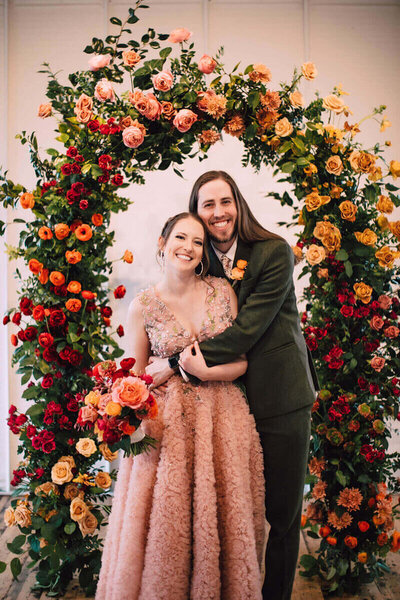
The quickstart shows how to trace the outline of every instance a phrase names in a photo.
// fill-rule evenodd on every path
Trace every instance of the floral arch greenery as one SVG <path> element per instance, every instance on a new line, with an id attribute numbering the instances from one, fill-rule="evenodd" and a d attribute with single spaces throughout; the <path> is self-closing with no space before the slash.
<path id="1" fill-rule="evenodd" d="M 398 417 L 399 374 L 399 268 L 395 265 L 400 237 L 400 221 L 390 222 L 387 217 L 400 202 L 393 180 L 400 176 L 400 162 L 385 163 L 383 143 L 366 150 L 356 141 L 360 123 L 342 122 L 351 115 L 339 86 L 323 99 L 317 95 L 307 107 L 298 88 L 299 80 L 313 81 L 318 74 L 314 63 L 305 63 L 289 83 L 270 90 L 271 73 L 264 64 L 251 64 L 243 71 L 225 72 L 220 53 L 214 58 L 204 56 L 198 60 L 188 31 L 182 28 L 164 36 L 151 29 L 138 41 L 130 39 L 140 0 L 124 22 L 111 18 L 118 31 L 104 40 L 94 38 L 84 51 L 90 55 L 90 70 L 70 74 L 68 85 L 61 85 L 46 63 L 44 71 L 48 76 L 47 101 L 39 107 L 39 118 L 57 117 L 57 139 L 65 149 L 47 149 L 48 158 L 40 158 L 36 137 L 23 132 L 19 137 L 29 148 L 38 183 L 31 192 L 3 176 L 0 197 L 3 207 L 21 206 L 32 212 L 21 233 L 18 248 L 9 248 L 10 258 L 24 258 L 32 275 L 20 281 L 20 305 L 9 310 L 3 321 L 17 327 L 10 340 L 15 347 L 13 360 L 26 388 L 22 397 L 34 401 L 24 414 L 10 407 L 9 426 L 20 439 L 21 466 L 12 474 L 17 496 L 6 513 L 6 522 L 20 531 L 7 548 L 17 556 L 10 563 L 15 578 L 22 569 L 21 556 L 29 552 L 29 567 L 38 567 L 36 589 L 55 595 L 62 592 L 76 571 L 81 585 L 90 595 L 94 592 L 101 559 L 101 543 L 97 534 L 107 515 L 105 501 L 111 481 L 108 475 L 93 468 L 100 455 L 111 461 L 114 456 L 93 430 L 83 433 L 74 428 L 84 391 L 92 388 L 91 369 L 96 361 L 117 358 L 123 353 L 110 332 L 112 310 L 108 304 L 108 279 L 113 267 L 105 256 L 115 237 L 109 229 L 110 213 L 127 210 L 129 201 L 118 194 L 132 183 L 143 184 L 146 171 L 173 168 L 178 175 L 185 158 L 202 157 L 223 134 L 237 137 L 244 145 L 243 163 L 259 170 L 262 165 L 272 165 L 281 181 L 290 182 L 292 193 L 271 195 L 294 210 L 289 226 L 302 225 L 294 251 L 298 259 L 306 259 L 301 275 L 310 274 L 310 282 L 304 293 L 308 307 L 301 317 L 307 342 L 315 358 L 323 388 L 314 404 L 308 502 L 302 525 L 319 543 L 317 558 L 305 554 L 301 560 L 304 576 L 320 575 L 328 592 L 352 589 L 386 571 L 385 555 L 400 548 L 399 532 L 394 531 L 397 455 L 388 455 L 389 419 Z M 71 511 L 71 499 L 79 494 L 94 517 L 85 528 Z M 54 467 L 68 455 L 75 484 L 54 478 Z M 383 132 L 389 125 L 380 106 L 372 114 Z M 95 453 L 84 452 L 79 441 L 83 435 L 95 442 Z M 124 285 L 113 290 L 115 298 L 124 297 Z M 132 263 L 132 254 L 128 249 L 121 259 Z M 115 332 L 122 337 L 124 328 L 119 324 Z M 204 76 L 214 74 L 209 86 Z"/>

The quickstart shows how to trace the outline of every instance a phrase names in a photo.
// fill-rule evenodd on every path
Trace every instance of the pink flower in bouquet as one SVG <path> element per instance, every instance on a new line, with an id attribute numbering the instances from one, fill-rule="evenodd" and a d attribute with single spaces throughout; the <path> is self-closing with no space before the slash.
<path id="1" fill-rule="evenodd" d="M 191 37 L 192 33 L 193 32 L 191 32 L 185 28 L 177 28 L 172 31 L 169 36 L 167 40 L 168 42 L 175 43 L 180 43 L 184 41 L 186 41 Z"/>
<path id="2" fill-rule="evenodd" d="M 173 120 L 173 124 L 180 132 L 184 133 L 190 130 L 190 129 L 197 119 L 197 115 L 192 111 L 188 109 L 181 109 L 177 114 Z"/>
<path id="3" fill-rule="evenodd" d="M 211 74 L 214 70 L 217 65 L 216 61 L 211 57 L 210 56 L 205 54 L 200 59 L 198 63 L 198 66 L 199 70 L 205 74 Z"/>
<path id="4" fill-rule="evenodd" d="M 371 320 L 370 323 L 371 328 L 377 331 L 381 329 L 383 327 L 384 323 L 383 319 L 379 316 L 378 315 L 374 315 Z"/>
<path id="5" fill-rule="evenodd" d="M 381 309 L 386 310 L 390 308 L 392 304 L 392 300 L 389 296 L 385 295 L 380 295 L 378 298 L 378 302 Z"/>
<path id="6" fill-rule="evenodd" d="M 173 82 L 173 78 L 172 74 L 168 71 L 161 71 L 161 72 L 153 76 L 152 81 L 153 81 L 153 85 L 156 90 L 164 92 L 170 90 L 172 86 Z"/>
<path id="7" fill-rule="evenodd" d="M 76 103 L 76 107 L 78 110 L 82 110 L 86 109 L 87 110 L 91 110 L 93 107 L 93 102 L 92 98 L 85 94 L 81 94 L 78 99 Z"/>
<path id="8" fill-rule="evenodd" d="M 399 336 L 400 331 L 397 327 L 392 325 L 392 326 L 387 327 L 384 331 L 385 336 L 389 337 L 389 338 L 393 339 Z"/>
<path id="9" fill-rule="evenodd" d="M 96 71 L 109 65 L 111 59 L 111 55 L 109 54 L 106 54 L 102 55 L 96 55 L 90 58 L 88 62 L 91 71 Z"/>
<path id="10" fill-rule="evenodd" d="M 112 400 L 117 403 L 135 410 L 139 409 L 143 407 L 149 395 L 149 391 L 143 381 L 137 377 L 129 376 L 118 381 L 113 385 L 112 392 Z"/>
<path id="11" fill-rule="evenodd" d="M 147 108 L 144 114 L 145 117 L 153 121 L 160 118 L 162 111 L 162 105 L 152 93 L 147 93 L 146 96 L 147 104 Z"/>
<path id="12" fill-rule="evenodd" d="M 101 102 L 111 101 L 114 102 L 115 100 L 115 96 L 112 84 L 111 82 L 104 78 L 97 83 L 95 88 L 95 92 L 94 94 L 96 99 Z"/>
<path id="13" fill-rule="evenodd" d="M 109 360 L 107 361 L 103 361 L 96 364 L 93 368 L 93 374 L 96 378 L 97 379 L 101 379 L 107 376 L 110 376 L 115 370 L 116 372 L 116 366 L 117 368 L 115 361 Z"/>
<path id="14" fill-rule="evenodd" d="M 122 136 L 123 138 L 123 142 L 127 147 L 132 148 L 136 148 L 142 144 L 144 140 L 145 134 L 142 127 L 141 129 L 137 126 L 131 126 L 124 129 Z"/>
<path id="15" fill-rule="evenodd" d="M 45 118 L 49 117 L 52 113 L 52 107 L 51 103 L 46 103 L 44 104 L 40 104 L 38 108 L 38 116 L 41 118 Z"/>
<path id="16" fill-rule="evenodd" d="M 375 371 L 380 372 L 383 368 L 385 364 L 385 360 L 383 357 L 375 356 L 374 356 L 371 361 L 371 366 Z"/>
<path id="17" fill-rule="evenodd" d="M 129 92 L 128 98 L 130 103 L 134 105 L 140 100 L 144 97 L 143 91 L 138 88 L 133 88 L 135 89 L 131 92 Z"/>
<path id="18" fill-rule="evenodd" d="M 93 424 L 98 418 L 98 414 L 96 408 L 92 405 L 84 405 L 80 410 L 78 416 L 77 422 L 80 426 L 84 426 Z"/>
<path id="19" fill-rule="evenodd" d="M 106 413 L 105 409 L 106 409 L 107 404 L 112 401 L 112 397 L 111 393 L 101 394 L 99 401 L 97 409 L 98 413 L 103 417 Z"/>

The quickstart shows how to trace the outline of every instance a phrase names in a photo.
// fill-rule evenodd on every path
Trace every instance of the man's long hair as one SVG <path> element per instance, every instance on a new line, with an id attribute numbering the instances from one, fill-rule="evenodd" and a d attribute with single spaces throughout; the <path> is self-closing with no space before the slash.
<path id="1" fill-rule="evenodd" d="M 208 171 L 199 177 L 194 184 L 191 192 L 189 204 L 189 212 L 198 215 L 198 197 L 200 188 L 205 184 L 211 181 L 220 179 L 229 184 L 236 204 L 238 214 L 237 225 L 238 237 L 246 243 L 274 239 L 284 240 L 281 236 L 267 230 L 257 221 L 232 177 L 224 171 Z"/>

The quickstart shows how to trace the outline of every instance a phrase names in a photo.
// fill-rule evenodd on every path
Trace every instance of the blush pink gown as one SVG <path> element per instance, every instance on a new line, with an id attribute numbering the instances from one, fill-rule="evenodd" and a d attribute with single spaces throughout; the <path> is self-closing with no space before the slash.
<path id="1" fill-rule="evenodd" d="M 231 382 L 206 382 L 196 386 L 185 382 L 176 374 L 169 381 L 165 396 L 158 398 L 159 412 L 157 419 L 142 423 L 146 432 L 158 440 L 157 448 L 135 458 L 123 458 L 120 466 L 105 543 L 96 600 L 261 600 L 261 566 L 265 531 L 264 508 L 264 486 L 262 453 L 254 421 L 242 392 Z M 153 287 L 140 294 L 146 328 L 154 354 L 164 357 L 180 351 L 192 341 L 189 334 L 156 294 Z M 198 341 L 217 335 L 232 323 L 227 282 L 223 279 L 208 277 L 207 314 Z"/>

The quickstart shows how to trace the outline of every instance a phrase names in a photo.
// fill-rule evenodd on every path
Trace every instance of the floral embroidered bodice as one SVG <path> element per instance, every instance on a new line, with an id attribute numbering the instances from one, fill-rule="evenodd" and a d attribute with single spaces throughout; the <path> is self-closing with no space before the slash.
<path id="1" fill-rule="evenodd" d="M 200 342 L 219 334 L 232 324 L 233 319 L 231 310 L 228 283 L 225 279 L 207 276 L 205 281 L 208 283 L 207 290 L 205 317 L 201 325 L 199 334 L 196 339 L 179 321 L 158 295 L 154 287 L 149 287 L 139 295 L 139 299 L 142 304 L 145 328 L 151 344 L 151 350 L 153 354 L 162 357 L 167 357 L 182 351 L 187 346 L 196 340 Z"/>

